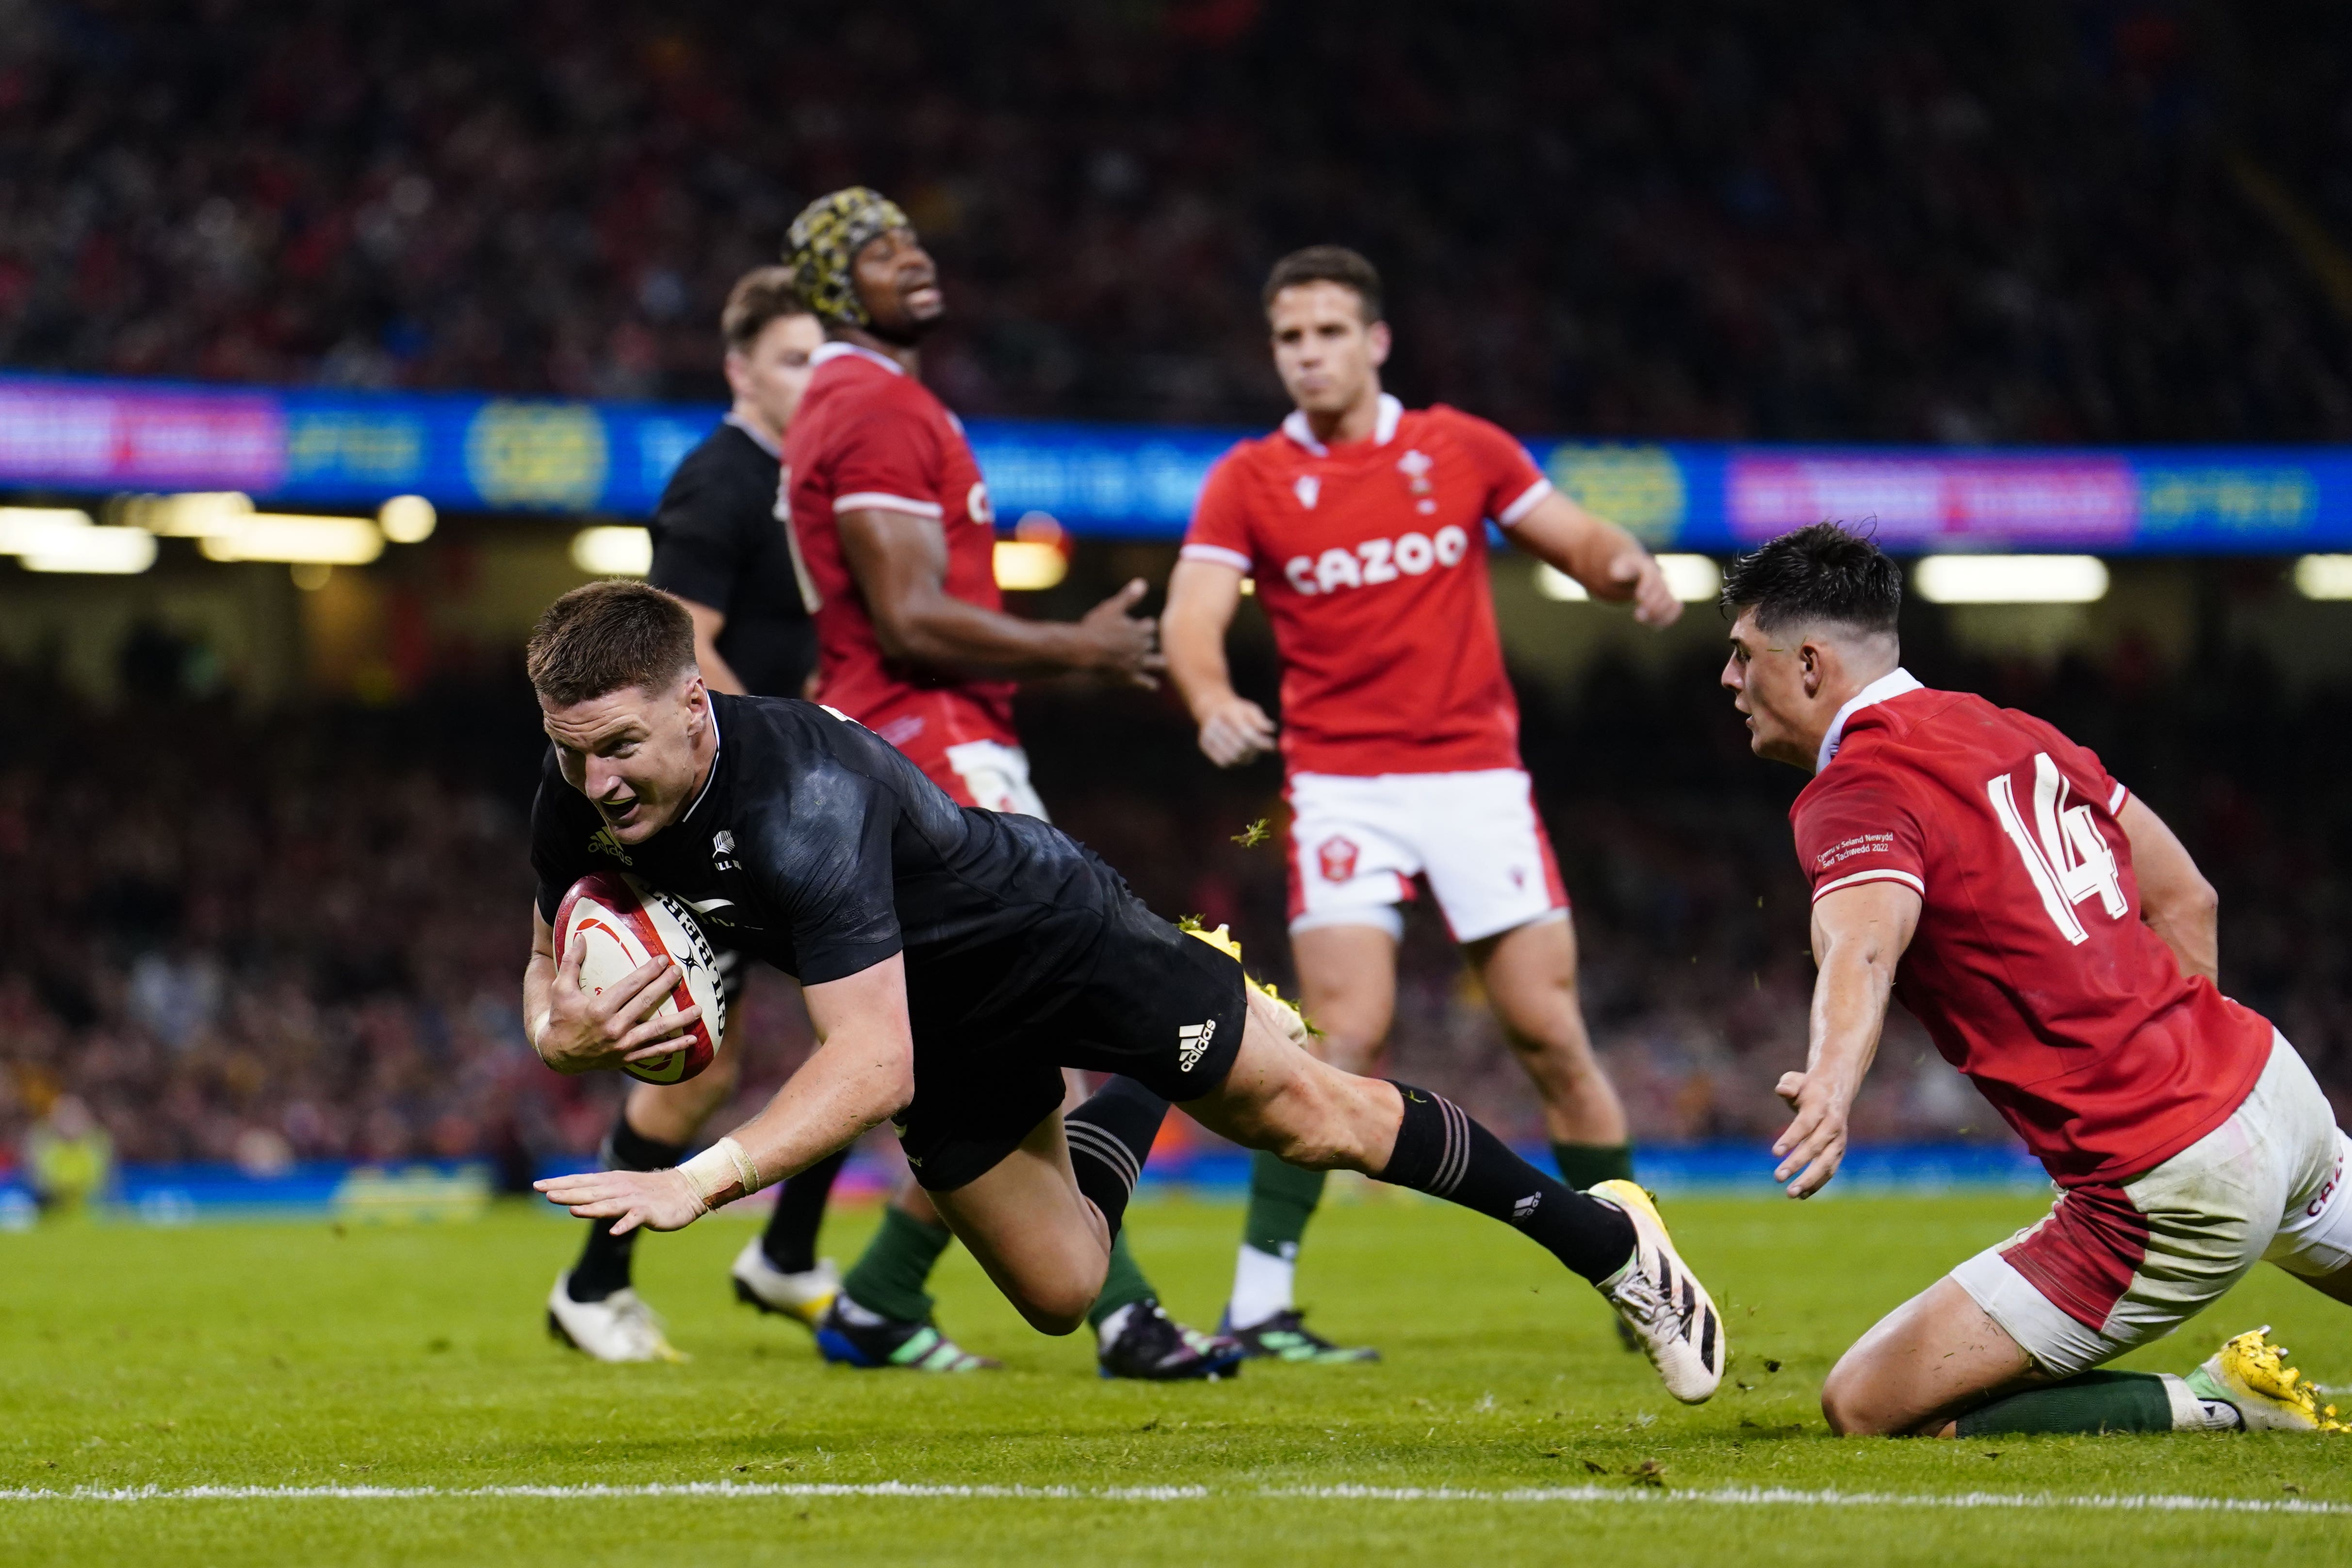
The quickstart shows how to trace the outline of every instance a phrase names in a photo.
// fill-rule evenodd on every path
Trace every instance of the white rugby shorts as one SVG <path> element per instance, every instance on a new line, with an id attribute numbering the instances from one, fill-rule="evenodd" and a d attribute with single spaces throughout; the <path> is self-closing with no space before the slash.
<path id="1" fill-rule="evenodd" d="M 1005 814 L 1024 815 L 1046 821 L 1048 815 L 1032 784 L 1025 752 L 993 740 L 979 740 L 946 746 L 943 755 L 956 783 L 940 782 L 960 803 Z"/>
<path id="2" fill-rule="evenodd" d="M 2347 1195 L 2352 1145 L 2301 1056 L 2275 1035 L 2269 1061 L 2246 1100 L 2221 1126 L 2151 1171 L 2120 1184 L 2067 1189 L 2046 1218 L 1958 1266 L 1951 1278 L 2044 1369 L 2062 1377 L 2087 1370 L 2163 1336 L 2218 1299 L 2264 1259 L 2305 1278 L 2333 1274 L 2352 1262 L 2352 1195 Z"/>
<path id="3" fill-rule="evenodd" d="M 1412 878 L 1423 875 L 1456 942 L 1471 942 L 1548 918 L 1565 918 L 1569 902 L 1547 834 L 1534 806 L 1529 776 L 1520 768 L 1360 776 L 1297 773 L 1288 777 L 1286 793 L 1293 813 L 1289 832 L 1289 928 L 1293 932 L 1334 925 L 1368 925 L 1402 934 L 1401 903 L 1416 897 Z"/>

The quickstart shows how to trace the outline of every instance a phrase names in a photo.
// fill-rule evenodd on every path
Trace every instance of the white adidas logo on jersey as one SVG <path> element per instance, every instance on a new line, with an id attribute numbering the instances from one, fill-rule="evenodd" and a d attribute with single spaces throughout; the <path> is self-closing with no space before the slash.
<path id="1" fill-rule="evenodd" d="M 1213 1037 L 1216 1028 L 1215 1020 L 1209 1020 L 1198 1025 L 1180 1026 L 1179 1032 L 1180 1071 L 1190 1072 L 1202 1058 Z"/>

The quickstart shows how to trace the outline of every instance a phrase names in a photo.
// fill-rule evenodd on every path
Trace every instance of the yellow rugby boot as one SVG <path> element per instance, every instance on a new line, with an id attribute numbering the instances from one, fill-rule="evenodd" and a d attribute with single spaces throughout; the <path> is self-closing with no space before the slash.
<path id="1" fill-rule="evenodd" d="M 2335 1405 L 2321 1405 L 2300 1371 L 2286 1364 L 2287 1350 L 2267 1342 L 2268 1324 L 2229 1339 L 2217 1352 L 2187 1376 L 2188 1386 L 2201 1399 L 2221 1401 L 2238 1410 L 2244 1429 L 2334 1433 L 2352 1432 L 2352 1426 L 2337 1419 Z"/>

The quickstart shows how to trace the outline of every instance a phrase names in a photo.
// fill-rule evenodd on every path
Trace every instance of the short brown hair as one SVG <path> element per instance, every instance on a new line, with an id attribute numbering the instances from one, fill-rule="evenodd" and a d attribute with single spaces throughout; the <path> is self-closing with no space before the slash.
<path id="1" fill-rule="evenodd" d="M 1269 312 L 1276 296 L 1283 289 L 1327 280 L 1352 289 L 1359 295 L 1366 324 L 1383 320 L 1382 285 L 1379 273 L 1368 258 L 1351 248 L 1330 245 L 1318 245 L 1294 251 L 1276 261 L 1262 291 L 1262 304 Z"/>
<path id="2" fill-rule="evenodd" d="M 692 619 L 683 605 L 672 595 L 636 581 L 612 579 L 589 584 L 562 594 L 541 616 L 527 645 L 526 670 L 537 694 L 562 708 L 634 686 L 654 693 L 666 690 L 696 662 Z"/>
<path id="3" fill-rule="evenodd" d="M 721 315 L 721 331 L 727 348 L 733 352 L 747 352 L 772 321 L 793 316 L 813 314 L 797 289 L 793 269 L 782 265 L 758 267 L 739 279 L 730 292 Z"/>

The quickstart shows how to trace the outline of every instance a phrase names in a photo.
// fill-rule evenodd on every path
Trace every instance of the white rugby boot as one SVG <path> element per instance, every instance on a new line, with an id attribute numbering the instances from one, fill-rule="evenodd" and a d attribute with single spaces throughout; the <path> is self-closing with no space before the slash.
<path id="1" fill-rule="evenodd" d="M 1632 1222 L 1637 1240 L 1633 1256 L 1619 1272 L 1599 1284 L 1674 1396 L 1685 1404 L 1704 1403 L 1717 1390 L 1727 1359 L 1727 1339 L 1721 1316 L 1703 1285 L 1681 1259 L 1650 1194 L 1633 1182 L 1612 1178 L 1590 1188 L 1587 1194 L 1622 1209 Z"/>
<path id="2" fill-rule="evenodd" d="M 764 1312 L 786 1316 L 814 1331 L 838 1293 L 841 1282 L 833 1259 L 819 1259 L 814 1268 L 794 1273 L 778 1269 L 768 1258 L 757 1235 L 743 1247 L 730 1269 L 737 1299 Z"/>
<path id="3" fill-rule="evenodd" d="M 547 1303 L 547 1321 L 551 1335 L 600 1361 L 608 1363 L 684 1362 L 689 1358 L 668 1342 L 657 1315 L 629 1288 L 624 1288 L 597 1302 L 572 1300 L 568 1292 L 569 1272 L 558 1278 Z"/>
<path id="4" fill-rule="evenodd" d="M 2352 1426 L 2336 1419 L 2336 1406 L 2319 1405 L 2313 1387 L 2297 1369 L 2285 1365 L 2286 1349 L 2267 1342 L 2268 1324 L 2225 1341 L 2221 1350 L 2188 1375 L 2186 1384 L 2201 1400 L 2224 1402 L 2238 1411 L 2243 1429 L 2330 1433 L 2352 1432 Z"/>

